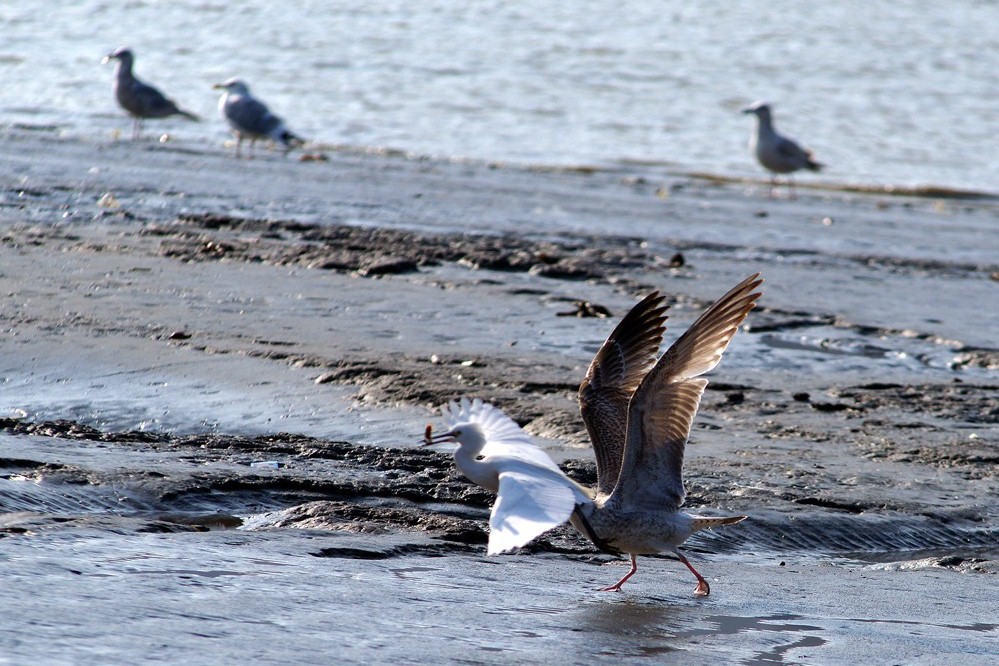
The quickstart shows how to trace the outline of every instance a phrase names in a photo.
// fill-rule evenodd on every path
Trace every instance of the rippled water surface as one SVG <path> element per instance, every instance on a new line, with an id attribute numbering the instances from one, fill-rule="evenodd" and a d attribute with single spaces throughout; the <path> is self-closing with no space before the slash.
<path id="1" fill-rule="evenodd" d="M 214 81 L 240 75 L 303 135 L 321 142 L 397 148 L 426 154 L 524 162 L 616 164 L 643 161 L 682 171 L 702 170 L 731 175 L 760 175 L 745 146 L 752 124 L 738 109 L 757 98 L 774 103 L 778 127 L 810 146 L 829 167 L 823 178 L 837 182 L 932 184 L 999 191 L 999 151 L 984 149 L 997 134 L 995 73 L 999 68 L 994 28 L 999 24 L 999 6 L 992 2 L 786 3 L 777 8 L 766 2 L 662 4 L 628 0 L 589 2 L 584 6 L 535 0 L 526 3 L 402 2 L 371 0 L 365 2 L 229 3 L 200 0 L 112 2 L 59 0 L 46 3 L 4 3 L 0 8 L 0 121 L 56 125 L 69 132 L 104 136 L 128 126 L 110 95 L 111 68 L 98 64 L 103 54 L 125 43 L 137 50 L 137 71 L 207 121 L 197 125 L 174 119 L 153 126 L 186 139 L 221 143 L 227 132 L 215 114 Z"/>

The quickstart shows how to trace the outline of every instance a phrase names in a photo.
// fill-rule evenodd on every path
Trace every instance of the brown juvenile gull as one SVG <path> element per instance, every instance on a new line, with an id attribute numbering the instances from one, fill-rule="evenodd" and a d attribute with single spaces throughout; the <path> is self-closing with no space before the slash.
<path id="1" fill-rule="evenodd" d="M 764 281 L 754 273 L 718 300 L 657 360 L 666 321 L 664 297 L 656 291 L 635 305 L 609 336 L 592 361 L 578 392 L 580 410 L 594 449 L 598 479 L 596 489 L 584 489 L 563 474 L 514 422 L 490 405 L 483 408 L 444 407 L 447 431 L 432 438 L 428 427 L 426 444 L 455 440 L 460 445 L 455 457 L 460 469 L 474 482 L 498 493 L 494 515 L 502 505 L 505 519 L 532 525 L 536 528 L 511 546 L 522 545 L 569 518 L 574 526 L 604 551 L 630 554 L 632 568 L 622 579 L 602 591 L 618 591 L 637 570 L 637 555 L 671 552 L 694 574 L 698 582 L 694 595 L 708 596 L 711 586 L 678 549 L 696 531 L 743 521 L 747 516 L 718 517 L 694 516 L 680 510 L 685 496 L 682 467 L 685 445 L 707 381 L 699 377 L 717 366 L 725 349 L 761 294 L 755 290 Z M 480 464 L 519 455 L 515 449 L 531 446 L 531 464 L 545 469 L 538 475 L 520 463 L 518 485 L 506 497 L 504 486 L 482 477 Z M 504 418 L 502 429 L 493 424 Z"/>
<path id="2" fill-rule="evenodd" d="M 767 103 L 757 102 L 742 110 L 746 114 L 754 114 L 757 118 L 757 130 L 750 138 L 750 150 L 754 152 L 757 159 L 763 167 L 772 172 L 772 186 L 776 186 L 776 174 L 790 174 L 801 169 L 818 171 L 824 166 L 812 159 L 812 152 L 803 148 L 791 139 L 780 134 L 774 129 L 771 108 Z M 788 176 L 792 186 L 794 182 Z"/>
<path id="3" fill-rule="evenodd" d="M 180 115 L 195 121 L 200 120 L 197 116 L 178 107 L 174 102 L 163 95 L 158 89 L 141 81 L 135 77 L 132 71 L 135 56 L 129 48 L 121 47 L 103 58 L 102 63 L 106 64 L 112 60 L 116 60 L 113 91 L 120 106 L 133 117 L 133 139 L 139 139 L 142 118 L 162 118 L 174 115 Z"/>
<path id="4" fill-rule="evenodd" d="M 665 327 L 664 297 L 655 292 L 636 305 L 608 337 L 592 361 L 578 392 L 579 407 L 594 449 L 598 479 L 595 498 L 591 505 L 579 505 L 572 518 L 573 525 L 603 549 L 630 554 L 632 568 L 624 577 L 604 591 L 617 591 L 637 570 L 637 555 L 673 552 L 699 581 L 694 594 L 705 597 L 711 590 L 706 580 L 696 571 L 678 547 L 696 531 L 743 521 L 747 516 L 721 517 L 693 516 L 679 510 L 685 498 L 682 468 L 685 445 L 707 381 L 700 376 L 716 367 L 737 330 L 762 293 L 754 291 L 763 282 L 758 273 L 748 277 L 713 304 L 656 360 Z"/>
<path id="5" fill-rule="evenodd" d="M 303 140 L 288 130 L 283 120 L 271 112 L 265 104 L 251 95 L 247 84 L 238 78 L 231 78 L 222 83 L 216 84 L 213 88 L 224 90 L 218 105 L 220 115 L 228 122 L 237 139 L 236 150 L 236 157 L 240 156 L 241 143 L 245 137 L 250 139 L 250 147 L 248 157 L 252 157 L 253 147 L 257 139 L 269 139 L 283 145 L 286 153 L 292 146 L 304 144 Z"/>

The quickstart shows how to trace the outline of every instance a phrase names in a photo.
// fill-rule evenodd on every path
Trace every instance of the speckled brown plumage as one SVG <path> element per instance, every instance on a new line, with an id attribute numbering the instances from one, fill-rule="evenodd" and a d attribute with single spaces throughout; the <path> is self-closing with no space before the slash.
<path id="1" fill-rule="evenodd" d="M 675 507 L 682 505 L 685 493 L 682 477 L 682 468 L 685 444 L 702 395 L 708 381 L 698 377 L 716 366 L 739 326 L 754 306 L 761 294 L 753 291 L 763 282 L 758 273 L 746 279 L 723 296 L 698 318 L 674 343 L 645 376 L 629 402 L 627 439 L 621 467 L 621 479 L 613 493 L 620 491 L 622 501 L 640 504 L 671 504 Z"/>
<path id="2" fill-rule="evenodd" d="M 762 294 L 756 290 L 763 282 L 758 273 L 748 277 L 710 306 L 656 362 L 655 357 L 662 339 L 666 310 L 658 293 L 651 294 L 635 306 L 612 333 L 593 360 L 579 391 L 580 409 L 589 432 L 598 465 L 598 491 L 593 501 L 577 505 L 570 521 L 601 549 L 630 554 L 632 567 L 628 574 L 606 590 L 618 590 L 637 570 L 636 555 L 673 552 L 698 579 L 695 595 L 708 595 L 711 587 L 682 554 L 678 547 L 697 530 L 739 522 L 744 516 L 720 517 L 692 516 L 680 510 L 685 494 L 682 473 L 684 448 L 707 381 L 699 376 L 716 367 L 736 331 Z"/>
<path id="3" fill-rule="evenodd" d="M 609 336 L 593 359 L 579 388 L 578 399 L 581 414 L 588 431 L 595 453 L 598 475 L 597 492 L 606 495 L 610 494 L 617 482 L 624 451 L 629 402 L 648 371 L 655 362 L 665 329 L 666 311 L 669 307 L 662 305 L 665 298 L 656 291 L 635 305 Z"/>

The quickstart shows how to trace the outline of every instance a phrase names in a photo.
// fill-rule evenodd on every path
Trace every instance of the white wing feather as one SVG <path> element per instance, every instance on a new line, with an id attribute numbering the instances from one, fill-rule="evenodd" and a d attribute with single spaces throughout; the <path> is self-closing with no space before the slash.
<path id="1" fill-rule="evenodd" d="M 487 442 L 481 453 L 485 457 L 500 456 L 515 458 L 562 473 L 560 468 L 532 439 L 518 424 L 498 408 L 477 398 L 473 400 L 462 398 L 460 402 L 452 401 L 442 409 L 445 424 L 451 429 L 461 423 L 477 423 L 485 434 Z"/>
<path id="2" fill-rule="evenodd" d="M 524 545 L 545 532 L 567 522 L 577 504 L 591 502 L 590 493 L 563 473 L 556 463 L 545 453 L 519 425 L 499 409 L 478 399 L 463 398 L 445 405 L 442 411 L 446 426 L 451 429 L 463 423 L 477 423 L 486 437 L 486 443 L 479 455 L 484 464 L 492 463 L 499 469 L 497 497 L 491 513 L 489 541 L 487 551 L 489 555 L 499 554 Z"/>
<path id="3" fill-rule="evenodd" d="M 525 545 L 538 536 L 566 522 L 570 517 L 577 502 L 576 491 L 557 477 L 543 476 L 518 470 L 500 472 L 497 499 L 492 509 L 487 554 L 493 556 Z"/>

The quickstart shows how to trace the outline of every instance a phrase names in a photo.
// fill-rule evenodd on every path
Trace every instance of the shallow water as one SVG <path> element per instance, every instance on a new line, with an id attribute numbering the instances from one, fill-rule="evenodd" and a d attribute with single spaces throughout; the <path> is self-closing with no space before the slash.
<path id="1" fill-rule="evenodd" d="M 326 143 L 389 147 L 425 154 L 548 164 L 648 165 L 680 171 L 704 171 L 732 175 L 762 175 L 745 147 L 753 123 L 738 110 L 760 97 L 774 103 L 777 126 L 813 149 L 829 169 L 821 178 L 836 182 L 925 184 L 999 191 L 999 151 L 983 149 L 999 133 L 994 83 L 999 60 L 993 29 L 999 22 L 999 5 L 973 0 L 939 3 L 791 2 L 776 8 L 761 0 L 737 4 L 709 2 L 670 7 L 635 0 L 590 2 L 584 9 L 537 0 L 526 3 L 396 2 L 293 3 L 180 1 L 171 3 L 60 0 L 48 3 L 5 3 L 0 9 L 0 85 L 7 93 L 0 105 L 0 121 L 58 126 L 73 134 L 104 136 L 129 126 L 110 95 L 111 68 L 99 65 L 102 55 L 125 43 L 137 50 L 137 73 L 160 86 L 182 105 L 206 118 L 200 125 L 177 120 L 149 123 L 149 134 L 164 132 L 219 145 L 227 132 L 216 116 L 213 83 L 238 74 L 303 136 Z"/>
<path id="2" fill-rule="evenodd" d="M 216 532 L 178 535 L 142 534 L 127 539 L 110 533 L 82 532 L 0 540 L 0 558 L 11 584 L 0 589 L 0 601 L 18 608 L 19 621 L 0 637 L 5 653 L 16 660 L 80 664 L 178 662 L 293 664 L 335 659 L 336 663 L 546 663 L 650 663 L 672 654 L 691 664 L 860 663 L 878 656 L 892 663 L 928 663 L 945 654 L 968 664 L 989 664 L 997 641 L 997 625 L 988 618 L 989 602 L 968 577 L 949 571 L 908 573 L 930 585 L 947 584 L 948 596 L 961 600 L 961 611 L 941 617 L 939 608 L 921 592 L 898 587 L 896 572 L 826 567 L 803 561 L 786 566 L 713 561 L 710 565 L 722 579 L 709 601 L 692 599 L 678 564 L 664 561 L 645 565 L 651 595 L 603 594 L 592 591 L 600 580 L 619 574 L 619 567 L 596 567 L 555 557 L 507 557 L 501 563 L 478 556 L 410 556 L 381 560 L 320 556 L 322 545 L 370 545 L 370 536 L 318 534 L 295 530 L 277 532 Z M 889 593 L 906 612 L 892 612 L 872 590 Z"/>
<path id="3" fill-rule="evenodd" d="M 102 442 L 0 433 L 0 559 L 9 583 L 0 589 L 0 603 L 19 609 L 0 633 L 1 661 L 89 664 L 200 661 L 206 663 L 311 663 L 319 656 L 348 664 L 390 660 L 402 663 L 508 663 L 512 659 L 584 664 L 605 659 L 639 664 L 667 653 L 682 653 L 685 663 L 861 663 L 876 654 L 894 663 L 910 663 L 928 655 L 959 655 L 961 663 L 987 663 L 999 636 L 985 574 L 944 570 L 938 560 L 963 541 L 962 557 L 979 545 L 994 554 L 994 534 L 981 525 L 950 525 L 914 516 L 857 516 L 810 510 L 791 516 L 758 510 L 748 522 L 690 542 L 689 554 L 714 587 L 708 600 L 691 597 L 692 579 L 678 562 L 643 557 L 638 577 L 623 593 L 600 593 L 596 588 L 622 575 L 625 563 L 573 552 L 518 554 L 495 558 L 419 530 L 370 526 L 365 529 L 301 529 L 269 519 L 268 511 L 330 496 L 323 484 L 344 475 L 337 457 L 299 458 L 276 470 L 247 468 L 250 451 L 214 450 L 150 443 Z M 383 496 L 351 499 L 353 506 L 414 507 L 406 498 Z M 484 509 L 454 505 L 450 508 L 483 523 Z M 914 546 L 933 560 L 897 563 Z M 858 567 L 856 559 L 877 559 L 880 554 L 893 564 Z M 212 484 L 232 474 L 256 485 Z M 354 473 L 376 483 L 381 471 L 357 469 Z M 342 519 L 335 510 L 314 514 L 336 524 Z M 421 507 L 447 513 L 440 503 Z"/>
<path id="4" fill-rule="evenodd" d="M 57 345 L 22 343 L 8 350 L 0 349 L 0 418 L 24 416 L 34 420 L 70 419 L 99 429 L 186 434 L 222 432 L 254 435 L 271 432 L 294 432 L 367 444 L 397 445 L 402 441 L 414 441 L 425 413 L 415 408 L 367 406 L 359 410 L 354 403 L 355 390 L 333 384 L 316 385 L 312 380 L 316 373 L 301 369 L 279 367 L 276 373 L 272 362 L 234 359 L 228 354 L 206 359 L 198 352 L 171 348 L 154 360 L 150 347 L 120 345 L 113 351 L 90 348 L 85 354 L 61 353 Z M 84 347 L 65 343 L 62 349 Z"/>

